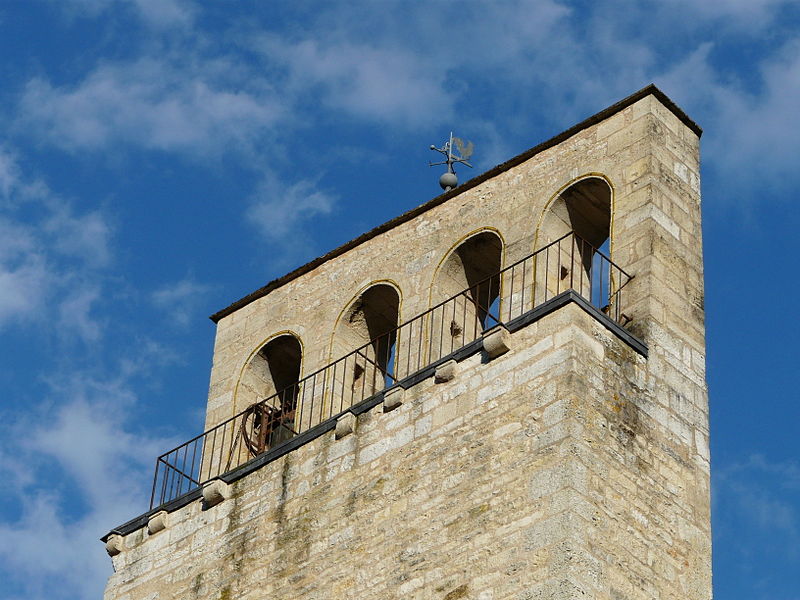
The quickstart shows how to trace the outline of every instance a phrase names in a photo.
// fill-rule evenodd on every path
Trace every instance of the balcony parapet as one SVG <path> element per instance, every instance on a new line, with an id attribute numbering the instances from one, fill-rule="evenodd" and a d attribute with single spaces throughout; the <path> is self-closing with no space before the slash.
<path id="1" fill-rule="evenodd" d="M 433 375 L 442 366 L 483 351 L 490 359 L 508 350 L 507 332 L 516 330 L 573 301 L 592 314 L 639 353 L 646 356 L 646 346 L 625 329 L 624 288 L 633 277 L 574 233 L 569 233 L 533 253 L 442 302 L 273 395 L 255 403 L 238 414 L 157 458 L 151 497 L 151 511 L 197 493 L 208 481 L 234 479 L 333 429 L 341 418 L 366 412 L 383 401 L 387 392 L 398 387 L 405 389 Z M 500 289 L 498 299 L 475 297 L 478 290 Z"/>

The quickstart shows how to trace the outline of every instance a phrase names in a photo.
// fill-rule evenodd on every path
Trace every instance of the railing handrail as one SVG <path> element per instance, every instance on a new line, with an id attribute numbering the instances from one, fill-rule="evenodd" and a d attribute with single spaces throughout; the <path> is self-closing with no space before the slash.
<path id="1" fill-rule="evenodd" d="M 576 233 L 568 232 L 559 238 L 517 261 L 471 286 L 429 308 L 425 311 L 400 324 L 394 328 L 351 351 L 337 359 L 306 375 L 283 389 L 257 401 L 256 404 L 265 403 L 323 372 L 357 354 L 371 346 L 380 339 L 398 331 L 413 322 L 423 318 L 460 296 L 466 294 L 471 289 L 489 281 L 501 275 L 506 271 L 512 269 L 572 235 L 582 240 Z M 238 418 L 247 411 L 248 407 L 187 441 L 164 453 L 157 458 L 161 459 L 176 450 L 198 439 Z"/>
<path id="2" fill-rule="evenodd" d="M 396 336 L 400 331 L 425 318 L 432 314 L 449 303 L 454 301 L 463 295 L 479 309 L 486 312 L 486 317 L 491 316 L 496 323 L 502 323 L 499 311 L 496 317 L 490 314 L 491 306 L 485 307 L 480 304 L 478 299 L 470 298 L 470 292 L 493 280 L 500 280 L 505 273 L 512 271 L 512 282 L 513 280 L 513 269 L 549 250 L 553 246 L 558 245 L 567 238 L 572 237 L 580 241 L 582 250 L 585 246 L 592 250 L 591 256 L 597 254 L 609 264 L 609 279 L 612 266 L 625 279 L 616 288 L 613 293 L 609 293 L 607 298 L 609 303 L 633 277 L 618 266 L 608 257 L 574 232 L 569 232 L 549 243 L 528 255 L 505 267 L 452 296 L 436 304 L 386 332 L 333 361 L 306 375 L 290 385 L 252 404 L 243 410 L 185 442 L 164 453 L 157 458 L 156 465 L 163 464 L 185 477 L 193 484 L 202 485 L 196 479 L 180 470 L 169 462 L 165 458 L 185 448 L 203 438 L 221 430 L 225 433 L 224 429 L 234 421 L 241 418 L 255 406 L 262 405 L 272 406 L 270 402 L 277 398 L 281 398 L 288 392 L 294 389 L 299 390 L 301 385 L 334 368 L 332 377 L 335 377 L 337 366 L 358 355 L 371 363 L 385 376 L 390 375 L 392 380 L 392 384 L 386 385 L 385 379 L 383 389 L 395 384 L 398 380 L 394 376 L 398 373 L 391 373 L 388 365 L 385 369 L 376 362 L 370 359 L 364 352 L 374 346 L 382 339 L 391 339 L 392 334 Z M 537 283 L 535 275 L 529 285 L 535 286 Z M 570 258 L 571 263 L 574 267 L 574 244 L 573 247 L 573 254 Z M 485 332 L 486 328 L 484 323 L 480 323 L 481 327 Z M 570 288 L 574 283 L 570 277 Z M 155 493 L 156 482 L 154 479 L 154 495 Z M 340 412 L 346 411 L 351 405 Z M 534 274 L 536 267 L 536 263 L 534 263 Z M 296 435 L 298 431 L 291 430 Z M 194 459 L 191 467 L 194 468 Z M 158 477 L 158 468 L 155 476 Z M 530 301 L 535 303 L 535 298 Z M 547 278 L 544 285 L 547 286 Z M 501 294 L 498 290 L 498 298 Z M 591 282 L 589 288 L 591 293 Z M 523 282 L 523 290 L 525 286 Z M 203 459 L 201 455 L 201 463 Z"/>

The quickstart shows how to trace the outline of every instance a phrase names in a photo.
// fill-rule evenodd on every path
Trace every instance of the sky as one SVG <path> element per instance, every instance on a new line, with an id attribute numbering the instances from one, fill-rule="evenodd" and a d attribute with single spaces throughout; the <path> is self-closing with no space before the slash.
<path id="1" fill-rule="evenodd" d="M 258 2 L 254 0 L 0 0 L 0 384 L 0 599 L 99 599 L 112 566 L 98 537 L 147 509 L 154 457 L 202 430 L 215 327 L 207 316 L 284 273 L 440 193 L 429 145 L 442 145 L 451 130 L 475 142 L 474 171 L 460 170 L 462 181 L 532 147 L 653 81 L 703 127 L 702 162 L 713 497 L 714 591 L 719 600 L 800 600 L 800 486 L 797 298 L 800 167 L 800 3 L 778 0 L 443 1 Z"/>

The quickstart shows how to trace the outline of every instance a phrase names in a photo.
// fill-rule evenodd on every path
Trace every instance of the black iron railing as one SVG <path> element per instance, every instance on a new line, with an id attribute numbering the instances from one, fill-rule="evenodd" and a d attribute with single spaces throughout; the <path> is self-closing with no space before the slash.
<path id="1" fill-rule="evenodd" d="M 277 393 L 254 404 L 238 414 L 157 458 L 150 508 L 169 501 L 253 459 L 264 452 L 325 421 L 336 417 L 356 405 L 482 336 L 485 330 L 523 315 L 564 291 L 571 288 L 618 323 L 622 320 L 622 292 L 631 277 L 602 253 L 572 232 L 453 296 Z"/>

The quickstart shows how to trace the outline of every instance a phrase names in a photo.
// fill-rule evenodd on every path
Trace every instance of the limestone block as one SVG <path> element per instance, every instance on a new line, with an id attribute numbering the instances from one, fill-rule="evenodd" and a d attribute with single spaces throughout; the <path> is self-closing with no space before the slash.
<path id="1" fill-rule="evenodd" d="M 108 537 L 105 547 L 108 554 L 112 557 L 118 555 L 124 550 L 123 537 L 117 534 L 113 534 Z"/>
<path id="2" fill-rule="evenodd" d="M 214 479 L 203 487 L 202 494 L 205 507 L 208 508 L 212 507 L 222 502 L 226 499 L 230 497 L 230 492 L 229 485 L 220 479 Z"/>
<path id="3" fill-rule="evenodd" d="M 483 348 L 490 360 L 504 354 L 511 349 L 510 334 L 506 328 L 501 325 L 498 325 L 487 332 L 483 338 Z"/>
<path id="4" fill-rule="evenodd" d="M 337 420 L 335 431 L 335 439 L 340 439 L 354 432 L 356 427 L 356 419 L 354 414 L 348 412 Z"/>
<path id="5" fill-rule="evenodd" d="M 148 533 L 152 535 L 166 529 L 167 526 L 168 514 L 167 512 L 162 510 L 156 513 L 149 518 L 147 527 L 148 529 Z"/>
<path id="6" fill-rule="evenodd" d="M 456 376 L 457 370 L 457 361 L 453 359 L 444 363 L 436 368 L 434 377 L 435 383 L 443 383 L 451 380 Z"/>
<path id="7" fill-rule="evenodd" d="M 383 406 L 383 412 L 385 413 L 393 410 L 403 404 L 404 394 L 405 390 L 401 386 L 396 386 L 387 391 L 384 395 Z"/>

